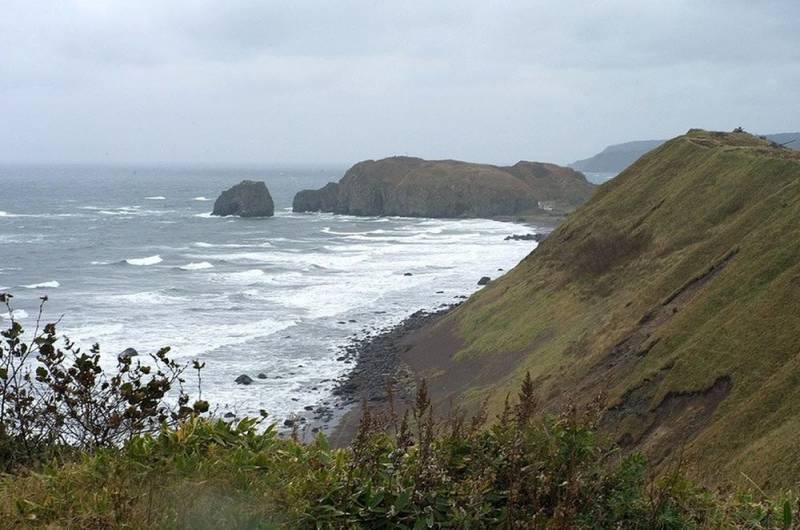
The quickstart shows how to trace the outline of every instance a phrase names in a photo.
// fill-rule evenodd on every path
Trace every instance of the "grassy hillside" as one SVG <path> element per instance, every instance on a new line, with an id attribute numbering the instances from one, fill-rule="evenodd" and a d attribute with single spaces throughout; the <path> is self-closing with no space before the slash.
<path id="1" fill-rule="evenodd" d="M 800 371 L 800 154 L 743 133 L 724 134 L 693 130 L 647 154 L 597 193 L 510 273 L 490 285 L 444 319 L 415 337 L 405 360 L 428 378 L 439 402 L 454 400 L 474 409 L 488 395 L 490 411 L 499 411 L 507 392 L 517 386 L 527 369 L 533 374 L 542 409 L 553 410 L 569 400 L 585 401 L 603 393 L 607 404 L 601 427 L 628 450 L 643 450 L 657 466 L 681 454 L 689 472 L 709 483 L 743 480 L 742 473 L 767 488 L 790 486 L 800 474 Z"/>
<path id="2" fill-rule="evenodd" d="M 642 140 L 610 145 L 594 156 L 571 163 L 567 166 L 577 170 L 587 172 L 618 173 L 634 162 L 649 151 L 662 144 L 667 140 Z M 790 149 L 800 150 L 800 132 L 789 132 L 785 133 L 769 134 L 763 137 L 778 144 L 785 144 Z"/>

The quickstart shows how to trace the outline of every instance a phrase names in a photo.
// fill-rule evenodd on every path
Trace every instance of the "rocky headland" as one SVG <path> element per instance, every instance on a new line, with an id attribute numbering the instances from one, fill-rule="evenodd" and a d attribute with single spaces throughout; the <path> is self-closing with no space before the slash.
<path id="1" fill-rule="evenodd" d="M 418 158 L 398 156 L 375 161 L 371 160 L 360 162 L 349 169 L 338 183 L 330 183 L 318 190 L 303 190 L 294 197 L 293 212 L 319 211 L 353 215 L 455 218 L 490 218 L 557 211 L 566 213 L 586 201 L 595 189 L 580 172 L 553 164 L 523 161 L 509 167 L 470 163 L 452 160 L 429 161 Z"/>
<path id="2" fill-rule="evenodd" d="M 260 181 L 243 180 L 243 181 L 223 192 L 215 202 L 212 215 L 219 216 L 262 217 L 270 217 L 274 215 L 274 205 L 273 200 L 264 182 Z"/>

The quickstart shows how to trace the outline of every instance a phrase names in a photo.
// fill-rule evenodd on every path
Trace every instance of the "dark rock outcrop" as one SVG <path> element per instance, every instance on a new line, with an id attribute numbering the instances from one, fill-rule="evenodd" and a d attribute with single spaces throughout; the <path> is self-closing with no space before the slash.
<path id="1" fill-rule="evenodd" d="M 247 375 L 243 374 L 234 379 L 237 384 L 245 385 L 249 385 L 253 383 L 253 379 Z"/>
<path id="2" fill-rule="evenodd" d="M 513 234 L 505 237 L 504 240 L 509 241 L 509 240 L 520 241 L 533 241 L 540 242 L 544 240 L 546 236 L 545 234 L 537 233 L 529 233 L 527 234 Z"/>
<path id="3" fill-rule="evenodd" d="M 451 160 L 431 161 L 409 157 L 393 157 L 375 161 L 369 160 L 358 163 L 349 169 L 339 183 L 330 183 L 319 190 L 303 190 L 295 196 L 293 207 L 294 212 L 320 211 L 354 215 L 376 216 L 447 217 L 454 218 L 503 216 L 538 211 L 543 203 L 556 210 L 570 209 L 588 199 L 594 188 L 581 173 L 557 165 L 532 162 L 520 162 L 510 167 L 476 164 Z"/>
<path id="4" fill-rule="evenodd" d="M 297 193 L 294 198 L 293 203 L 293 211 L 298 212 L 332 212 L 336 210 L 338 202 L 339 183 L 331 182 L 318 190 L 304 190 Z"/>
<path id="5" fill-rule="evenodd" d="M 133 348 L 129 347 L 124 350 L 120 353 L 118 354 L 118 358 L 120 361 L 128 359 L 130 359 L 139 355 L 137 350 Z"/>
<path id="6" fill-rule="evenodd" d="M 271 196 L 264 182 L 245 180 L 220 194 L 215 202 L 212 215 L 219 216 L 262 217 L 271 217 L 274 213 L 274 204 Z"/>
<path id="7" fill-rule="evenodd" d="M 491 280 L 491 278 L 487 276 L 484 276 L 480 278 L 478 282 L 478 285 L 483 286 L 488 284 Z"/>

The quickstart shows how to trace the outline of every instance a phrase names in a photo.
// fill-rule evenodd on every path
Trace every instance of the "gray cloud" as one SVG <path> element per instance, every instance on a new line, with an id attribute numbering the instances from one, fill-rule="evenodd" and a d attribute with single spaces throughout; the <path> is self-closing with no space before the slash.
<path id="1" fill-rule="evenodd" d="M 69 0 L 36 3 L 12 0 L 0 5 L 0 160 L 37 161 L 344 162 L 399 153 L 508 163 L 521 159 L 568 161 L 591 154 L 610 142 L 675 135 L 693 126 L 728 129 L 738 125 L 763 133 L 800 128 L 797 94 L 800 83 L 800 3 L 793 1 L 669 1 L 613 0 L 594 2 L 339 2 L 174 1 L 100 2 Z"/>

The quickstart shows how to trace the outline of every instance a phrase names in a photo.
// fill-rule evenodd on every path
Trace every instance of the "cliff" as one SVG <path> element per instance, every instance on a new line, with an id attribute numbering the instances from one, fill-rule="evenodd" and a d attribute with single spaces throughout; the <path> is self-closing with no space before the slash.
<path id="1" fill-rule="evenodd" d="M 541 412 L 558 410 L 571 400 L 582 403 L 602 394 L 606 398 L 600 429 L 628 451 L 643 451 L 657 467 L 682 457 L 686 471 L 713 485 L 742 479 L 743 472 L 765 488 L 788 487 L 792 477 L 800 476 L 800 440 L 795 434 L 800 426 L 800 237 L 800 153 L 744 133 L 716 133 L 694 130 L 649 152 L 612 181 L 605 184 L 513 270 L 484 288 L 453 312 L 410 337 L 403 361 L 427 381 L 441 411 L 452 401 L 475 411 L 488 395 L 489 417 L 500 411 L 506 395 L 517 388 L 528 370 L 533 376 Z"/>
<path id="2" fill-rule="evenodd" d="M 539 210 L 540 203 L 546 203 L 556 209 L 569 210 L 588 199 L 594 188 L 579 172 L 552 164 L 520 162 L 510 168 L 448 160 L 432 161 L 409 157 L 392 157 L 376 161 L 363 161 L 350 168 L 339 183 L 330 183 L 320 190 L 303 190 L 294 197 L 293 210 L 297 212 L 320 211 L 354 215 L 380 216 L 445 217 L 490 217 L 519 214 Z"/>

